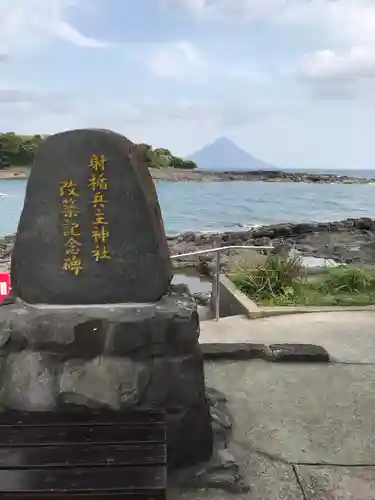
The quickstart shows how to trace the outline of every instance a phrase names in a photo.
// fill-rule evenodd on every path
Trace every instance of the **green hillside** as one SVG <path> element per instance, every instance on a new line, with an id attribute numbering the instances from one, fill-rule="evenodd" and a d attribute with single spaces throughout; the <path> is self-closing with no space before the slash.
<path id="1" fill-rule="evenodd" d="M 5 169 L 14 166 L 32 166 L 35 154 L 39 146 L 46 136 L 38 135 L 21 135 L 10 132 L 5 133 L 0 133 L 0 169 Z M 161 169 L 166 168 L 171 168 L 192 169 L 196 168 L 196 164 L 192 161 L 188 161 L 173 155 L 168 149 L 162 148 L 153 148 L 149 144 L 142 143 L 136 145 L 140 158 L 151 168 Z"/>

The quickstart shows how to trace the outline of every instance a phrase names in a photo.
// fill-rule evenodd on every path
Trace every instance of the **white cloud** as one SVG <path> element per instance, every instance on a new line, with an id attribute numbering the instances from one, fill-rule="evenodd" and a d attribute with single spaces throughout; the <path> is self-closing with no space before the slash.
<path id="1" fill-rule="evenodd" d="M 191 43 L 183 41 L 172 43 L 168 43 L 160 44 L 152 53 L 148 61 L 149 67 L 157 76 L 179 80 L 200 81 L 205 78 L 207 69 L 206 63 L 200 53 L 195 49 Z"/>
<path id="2" fill-rule="evenodd" d="M 25 91 L 17 89 L 0 88 L 0 103 L 16 103 L 33 102 L 36 97 L 34 93 L 29 91 Z"/>
<path id="3" fill-rule="evenodd" d="M 375 78 L 375 0 L 166 0 L 170 7 L 182 9 L 203 20 L 214 19 L 223 21 L 232 20 L 251 22 L 255 20 L 269 21 L 275 28 L 292 29 L 316 45 L 318 50 L 305 55 L 297 64 L 297 72 L 304 82 L 313 85 L 314 95 L 334 96 L 336 87 L 337 96 L 347 96 L 370 91 L 368 80 Z"/>
<path id="4" fill-rule="evenodd" d="M 189 13 L 199 18 L 205 19 L 230 21 L 231 20 L 246 21 L 259 19 L 273 15 L 288 5 L 288 0 L 165 0 L 167 6 Z"/>
<path id="5" fill-rule="evenodd" d="M 196 15 L 200 15 L 205 8 L 206 0 L 165 0 L 164 4 L 165 3 L 167 7 L 173 8 L 187 12 Z"/>
<path id="6" fill-rule="evenodd" d="M 212 86 L 216 80 L 221 83 L 224 81 L 232 83 L 236 80 L 243 83 L 254 84 L 263 84 L 268 83 L 268 76 L 253 64 L 247 61 L 243 64 L 235 63 L 223 59 L 215 60 L 209 59 L 191 43 L 186 41 L 180 41 L 160 44 L 151 50 L 151 54 L 147 57 L 142 54 L 138 54 L 139 58 L 146 61 L 148 68 L 156 75 L 163 78 L 167 78 L 190 83 L 206 83 L 209 81 Z"/>
<path id="7" fill-rule="evenodd" d="M 328 80 L 357 81 L 363 79 L 371 79 L 375 78 L 375 51 L 373 47 L 354 47 L 344 52 L 336 52 L 332 50 L 322 50 L 305 56 L 302 68 L 302 74 L 306 79 L 318 81 L 321 80 Z"/>
<path id="8" fill-rule="evenodd" d="M 283 14 L 277 21 L 292 26 L 309 29 L 311 36 L 320 42 L 349 47 L 355 45 L 362 45 L 373 44 L 375 41 L 375 0 L 370 0 L 297 0 L 283 10 Z"/>
<path id="9" fill-rule="evenodd" d="M 221 72 L 228 79 L 237 80 L 242 83 L 247 84 L 262 85 L 270 83 L 270 79 L 268 74 L 257 67 L 256 65 L 247 61 L 242 64 L 237 63 L 232 65 L 230 63 L 217 66 L 218 73 Z"/>
<path id="10" fill-rule="evenodd" d="M 306 27 L 315 32 L 317 37 L 320 37 L 322 48 L 316 51 L 305 55 L 298 64 L 298 73 L 304 82 L 311 85 L 315 95 L 324 97 L 337 95 L 345 98 L 361 95 L 375 95 L 370 83 L 375 77 L 375 0 L 338 0 L 334 2 L 326 0 L 315 0 L 308 6 L 293 9 L 285 16 L 284 21 Z"/>
<path id="11" fill-rule="evenodd" d="M 250 22 L 261 19 L 271 21 L 276 24 L 290 27 L 309 28 L 312 36 L 321 41 L 321 36 L 331 43 L 345 44 L 349 46 L 375 43 L 375 0 L 165 0 L 166 4 L 171 8 L 182 10 L 205 20 L 214 19 L 223 21 L 228 20 L 246 21 Z"/>
<path id="12" fill-rule="evenodd" d="M 188 13 L 204 20 L 216 20 L 224 21 L 233 20 L 250 22 L 261 19 L 290 24 L 313 26 L 332 38 L 343 41 L 359 43 L 370 40 L 375 40 L 374 26 L 375 22 L 375 0 L 370 0 L 164 0 L 165 4 L 170 8 Z"/>
<path id="13" fill-rule="evenodd" d="M 80 0 L 0 0 L 0 57 L 4 58 L 20 50 L 24 51 L 32 49 L 50 41 L 54 39 L 59 39 L 83 47 L 101 47 L 106 45 L 106 43 L 87 37 L 66 20 L 66 10 L 71 7 L 79 7 Z"/>
<path id="14" fill-rule="evenodd" d="M 170 123 L 176 124 L 172 128 L 184 130 L 185 127 L 196 129 L 196 125 L 216 127 L 221 130 L 244 125 L 258 120 L 274 111 L 274 107 L 269 103 L 259 102 L 254 99 L 245 100 L 235 98 L 208 102 L 202 99 L 190 100 L 143 100 L 130 102 L 113 100 L 104 100 L 100 102 L 93 108 L 91 100 L 78 96 L 36 93 L 23 90 L 2 88 L 0 92 L 0 129 L 26 133 L 28 125 L 36 133 L 48 133 L 68 128 L 83 127 L 115 127 L 133 126 L 149 128 L 163 124 L 170 130 Z M 52 127 L 47 128 L 52 118 L 54 124 L 58 124 L 57 128 Z M 38 119 L 37 129 L 35 129 L 35 118 L 37 114 Z"/>

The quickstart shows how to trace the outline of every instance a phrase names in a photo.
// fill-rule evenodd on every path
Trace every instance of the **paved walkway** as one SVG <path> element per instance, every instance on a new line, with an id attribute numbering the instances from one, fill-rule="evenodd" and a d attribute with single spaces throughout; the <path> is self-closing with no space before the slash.
<path id="1" fill-rule="evenodd" d="M 329 364 L 271 363 L 259 360 L 230 362 L 207 362 L 205 366 L 207 385 L 224 392 L 228 397 L 234 420 L 234 430 L 232 451 L 242 466 L 252 491 L 232 498 L 242 500 L 375 500 L 375 313 L 339 313 L 309 314 L 249 320 L 237 317 L 220 321 L 219 325 L 212 323 L 202 323 L 201 342 L 254 342 L 261 343 L 305 342 L 323 345 L 337 361 Z M 187 493 L 171 492 L 171 500 L 223 500 L 228 498 L 228 493 L 213 490 Z"/>
<path id="2" fill-rule="evenodd" d="M 267 344 L 282 343 L 303 343 L 320 345 L 325 348 L 334 360 L 343 362 L 362 363 L 375 363 L 375 311 L 365 312 L 356 312 L 331 312 L 277 316 L 253 320 L 240 316 L 223 318 L 218 321 L 207 321 L 201 322 L 201 330 L 200 343 L 263 343 Z"/>

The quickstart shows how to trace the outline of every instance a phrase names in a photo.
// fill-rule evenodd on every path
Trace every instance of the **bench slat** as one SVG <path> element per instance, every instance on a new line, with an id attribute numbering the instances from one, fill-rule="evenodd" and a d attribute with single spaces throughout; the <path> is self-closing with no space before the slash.
<path id="1" fill-rule="evenodd" d="M 46 411 L 22 412 L 9 410 L 0 413 L 0 428 L 4 426 L 58 426 L 62 425 L 67 426 L 71 425 L 75 426 L 80 425 L 112 425 L 117 424 L 121 425 L 134 423 L 139 426 L 145 425 L 150 426 L 154 424 L 164 424 L 165 420 L 165 416 L 163 412 L 155 410 L 147 411 L 132 411 L 120 412 L 108 410 L 102 411 L 91 411 L 87 412 L 77 411 L 62 412 L 56 413 Z"/>
<path id="2" fill-rule="evenodd" d="M 71 469 L 45 469 L 11 470 L 0 470 L 0 488 L 1 492 L 11 491 L 20 493 L 25 492 L 35 493 L 52 491 L 57 493 L 84 492 L 123 492 L 136 490 L 140 492 L 143 490 L 165 489 L 166 481 L 166 466 L 141 467 L 135 466 L 133 467 L 99 467 L 89 468 L 83 467 Z"/>
<path id="3" fill-rule="evenodd" d="M 164 412 L 150 411 L 115 412 L 111 411 L 89 412 L 72 411 L 67 413 L 33 412 L 27 413 L 8 411 L 0 414 L 0 500 L 103 500 L 107 499 L 120 500 L 166 500 L 167 470 L 166 427 Z"/>
<path id="4" fill-rule="evenodd" d="M 133 492 L 122 492 L 100 493 L 68 493 L 70 494 L 62 493 L 56 493 L 52 492 L 44 493 L 5 493 L 0 496 L 1 500 L 23 500 L 27 499 L 34 500 L 40 499 L 47 500 L 67 500 L 67 498 L 74 500 L 104 500 L 108 499 L 119 500 L 166 500 L 166 491 L 152 491 L 145 490 L 141 493 Z"/>
<path id="5" fill-rule="evenodd" d="M 165 444 L 154 444 L 130 445 L 122 444 L 120 445 L 94 445 L 66 446 L 20 447 L 0 448 L 0 469 L 53 467 L 98 466 L 156 464 L 166 464 L 166 448 Z"/>
<path id="6" fill-rule="evenodd" d="M 108 443 L 139 442 L 165 442 L 165 430 L 163 426 L 154 426 L 150 428 L 134 425 L 121 425 L 107 426 L 100 425 L 80 427 L 82 426 L 54 427 L 6 427 L 0 428 L 0 446 L 26 446 L 35 445 L 42 446 L 50 444 L 57 444 L 64 446 L 81 443 Z"/>

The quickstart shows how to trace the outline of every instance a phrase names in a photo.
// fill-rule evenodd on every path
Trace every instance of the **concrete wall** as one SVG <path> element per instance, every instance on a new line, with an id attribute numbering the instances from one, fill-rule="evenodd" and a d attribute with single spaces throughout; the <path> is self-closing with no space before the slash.
<path id="1" fill-rule="evenodd" d="M 227 276 L 223 275 L 220 278 L 220 317 L 225 317 L 239 315 L 245 315 L 250 318 L 255 318 L 260 316 L 260 308 L 250 299 L 241 292 L 232 282 Z M 212 288 L 211 308 L 215 312 L 215 301 L 216 295 L 214 282 Z"/>

